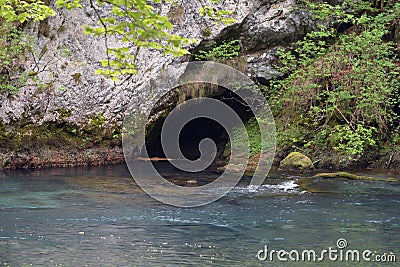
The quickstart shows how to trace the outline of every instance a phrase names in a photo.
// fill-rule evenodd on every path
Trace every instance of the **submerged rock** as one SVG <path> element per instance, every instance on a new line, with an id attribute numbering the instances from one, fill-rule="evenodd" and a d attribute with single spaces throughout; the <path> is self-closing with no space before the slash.
<path id="1" fill-rule="evenodd" d="M 314 168 L 313 162 L 312 162 L 310 158 L 301 153 L 297 152 L 292 152 L 285 158 L 281 161 L 279 166 L 279 170 L 292 171 L 302 171 L 313 170 Z"/>
<path id="2" fill-rule="evenodd" d="M 327 178 L 345 178 L 353 180 L 357 180 L 374 181 L 384 181 L 395 182 L 399 182 L 399 179 L 391 177 L 386 179 L 384 178 L 375 177 L 360 175 L 353 174 L 345 172 L 336 172 L 332 173 L 319 173 L 315 175 L 316 177 Z"/>
<path id="3" fill-rule="evenodd" d="M 311 193 L 338 193 L 342 192 L 340 188 L 337 187 L 337 179 L 345 179 L 375 182 L 373 181 L 394 182 L 400 182 L 400 179 L 392 177 L 385 178 L 360 175 L 353 174 L 345 172 L 334 172 L 332 173 L 319 173 L 311 177 L 302 177 L 296 180 L 296 184 L 298 185 L 299 189 Z"/>
<path id="4" fill-rule="evenodd" d="M 296 183 L 297 184 L 300 191 L 303 191 L 311 193 L 334 193 L 332 190 L 332 188 L 327 188 L 322 184 L 321 184 L 319 180 L 316 180 L 311 177 L 302 177 L 297 180 Z"/>

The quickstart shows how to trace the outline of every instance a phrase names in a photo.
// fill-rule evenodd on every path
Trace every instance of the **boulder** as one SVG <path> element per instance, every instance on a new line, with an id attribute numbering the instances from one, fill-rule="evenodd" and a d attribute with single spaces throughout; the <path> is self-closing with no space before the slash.
<path id="1" fill-rule="evenodd" d="M 305 171 L 314 169 L 314 167 L 313 163 L 310 158 L 298 152 L 292 152 L 285 158 L 280 162 L 279 170 L 292 171 Z"/>

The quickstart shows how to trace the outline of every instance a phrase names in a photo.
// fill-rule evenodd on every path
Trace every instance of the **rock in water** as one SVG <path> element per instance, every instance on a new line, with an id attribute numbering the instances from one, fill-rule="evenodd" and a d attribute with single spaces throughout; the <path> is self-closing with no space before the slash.
<path id="1" fill-rule="evenodd" d="M 368 176 L 362 175 L 358 175 L 345 172 L 335 172 L 333 173 L 319 173 L 315 175 L 315 177 L 330 178 L 345 178 L 353 180 L 375 181 L 381 181 L 396 182 L 400 182 L 400 180 L 396 178 L 391 177 L 385 178 Z"/>
<path id="2" fill-rule="evenodd" d="M 285 158 L 280 162 L 279 170 L 294 171 L 305 171 L 314 169 L 314 167 L 313 163 L 310 158 L 298 152 L 292 152 Z"/>

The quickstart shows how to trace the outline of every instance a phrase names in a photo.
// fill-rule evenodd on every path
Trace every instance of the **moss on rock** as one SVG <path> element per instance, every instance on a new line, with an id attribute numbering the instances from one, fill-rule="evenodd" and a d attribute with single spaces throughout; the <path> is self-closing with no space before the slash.
<path id="1" fill-rule="evenodd" d="M 78 125 L 67 122 L 66 117 L 70 116 L 71 110 L 61 109 L 59 118 L 55 121 L 36 124 L 28 120 L 22 120 L 5 124 L 0 122 L 0 170 L 6 168 L 35 168 L 53 166 L 70 166 L 88 164 L 119 163 L 122 159 L 120 127 L 116 126 L 104 126 L 104 117 L 97 115 L 85 125 Z M 85 159 L 78 155 L 84 155 L 87 149 L 91 149 L 91 157 Z"/>
<path id="2" fill-rule="evenodd" d="M 292 171 L 302 171 L 313 170 L 314 168 L 313 162 L 312 162 L 310 158 L 298 152 L 292 152 L 285 158 L 281 161 L 279 166 L 279 170 Z"/>
<path id="3" fill-rule="evenodd" d="M 400 182 L 399 179 L 390 177 L 390 178 L 385 179 L 383 178 L 375 177 L 360 175 L 353 174 L 345 172 L 336 172 L 332 173 L 319 173 L 315 175 L 316 177 L 327 178 L 344 178 L 354 180 L 374 181 L 383 181 L 396 182 Z"/>

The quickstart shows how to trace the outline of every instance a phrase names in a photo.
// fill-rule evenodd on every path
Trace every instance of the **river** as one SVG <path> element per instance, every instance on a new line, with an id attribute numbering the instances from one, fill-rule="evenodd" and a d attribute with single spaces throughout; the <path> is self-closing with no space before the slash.
<path id="1" fill-rule="evenodd" d="M 244 178 L 229 194 L 214 203 L 196 208 L 179 208 L 163 204 L 146 195 L 134 182 L 124 165 L 102 167 L 11 171 L 0 173 L 0 266 L 203 266 L 315 266 L 315 262 L 300 257 L 305 250 L 315 250 L 317 257 L 324 256 L 323 266 L 377 266 L 377 260 L 400 261 L 400 184 L 376 181 L 371 182 L 340 179 L 319 181 L 318 187 L 324 189 L 319 193 L 308 193 L 296 188 L 295 179 L 302 177 L 272 172 L 261 188 L 255 192 L 247 188 L 248 178 Z M 177 180 L 182 174 L 159 162 L 160 171 Z M 358 250 L 361 256 L 359 263 L 343 256 L 347 250 Z M 298 251 L 300 256 L 293 252 L 279 259 L 277 252 L 263 262 L 264 255 L 271 256 L 271 250 Z M 336 258 L 328 259 L 328 253 L 321 255 L 321 250 L 337 249 Z M 200 179 L 205 181 L 214 179 L 218 174 L 206 171 Z M 337 240 L 344 241 L 347 246 L 338 249 Z M 367 258 L 361 258 L 364 251 L 371 251 Z M 385 177 L 388 173 L 371 173 L 376 176 Z M 390 262 L 384 266 L 397 266 Z M 344 252 L 341 259 L 339 251 Z"/>

